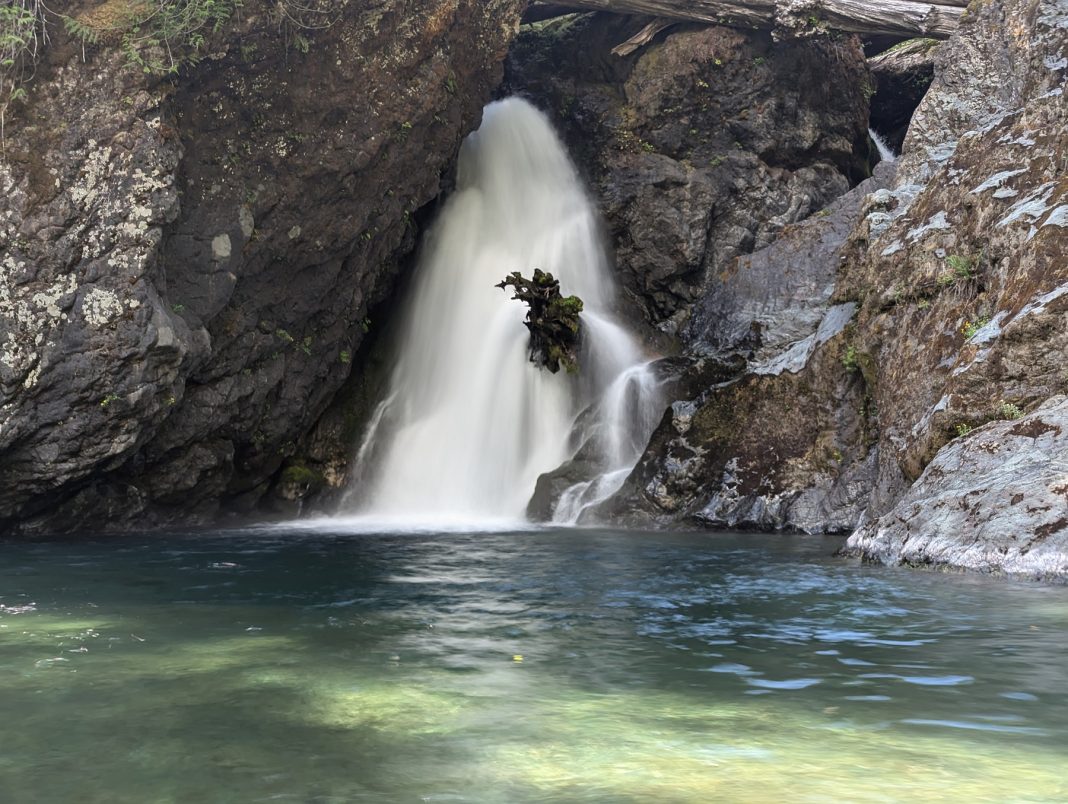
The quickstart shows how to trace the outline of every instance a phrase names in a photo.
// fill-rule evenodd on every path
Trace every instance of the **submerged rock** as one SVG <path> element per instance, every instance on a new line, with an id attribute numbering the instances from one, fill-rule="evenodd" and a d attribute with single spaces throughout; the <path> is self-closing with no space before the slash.
<path id="1" fill-rule="evenodd" d="M 888 513 L 864 525 L 849 538 L 843 553 L 882 563 L 948 567 L 1047 579 L 1068 579 L 1068 397 L 1058 395 L 1021 419 L 993 422 L 951 442 L 941 450 L 901 500 Z"/>

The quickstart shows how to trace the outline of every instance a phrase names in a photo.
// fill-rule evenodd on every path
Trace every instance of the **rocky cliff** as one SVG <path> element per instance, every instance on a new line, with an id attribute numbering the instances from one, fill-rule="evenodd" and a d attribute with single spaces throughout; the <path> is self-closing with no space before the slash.
<path id="1" fill-rule="evenodd" d="M 343 382 L 372 322 L 369 311 L 392 291 L 402 257 L 414 247 L 413 215 L 438 195 L 440 178 L 495 87 L 520 14 L 520 0 L 331 3 L 329 24 L 295 29 L 276 15 L 276 3 L 251 2 L 204 45 L 204 60 L 167 80 L 144 74 L 108 35 L 84 35 L 114 3 L 73 4 L 83 42 L 55 27 L 23 107 L 7 118 L 0 187 L 0 521 L 23 530 L 120 527 L 134 519 L 195 520 L 223 508 L 252 508 Z"/>
<path id="2" fill-rule="evenodd" d="M 769 34 L 722 27 L 672 26 L 644 46 L 622 56 L 612 51 L 641 31 L 649 20 L 598 14 L 567 17 L 523 33 L 508 59 L 507 89 L 530 95 L 555 118 L 600 200 L 621 281 L 647 321 L 672 334 L 681 331 L 708 278 L 728 269 L 736 257 L 769 245 L 784 227 L 812 215 L 867 175 L 868 71 L 858 41 L 851 35 L 775 43 Z"/>
<path id="3" fill-rule="evenodd" d="M 1047 575 L 1054 564 L 1037 549 L 1032 562 L 1012 558 L 1046 539 L 1068 548 L 1068 490 L 1045 476 L 1064 477 L 1064 450 L 1044 446 L 1042 433 L 1063 423 L 1063 405 L 1044 408 L 1032 424 L 978 430 L 993 419 L 1017 420 L 1068 389 L 1068 184 L 1068 103 L 1068 10 L 1062 2 L 1005 1 L 973 4 L 957 38 L 938 55 L 936 79 L 911 124 L 897 180 L 880 202 L 884 208 L 861 224 L 867 241 L 847 263 L 838 297 L 859 302 L 856 349 L 876 368 L 873 398 L 879 412 L 880 444 L 879 474 L 866 525 L 849 543 L 849 551 L 877 560 L 951 564 L 973 569 Z M 911 511 L 915 496 L 936 483 L 970 512 L 966 524 L 932 514 L 920 529 Z M 979 490 L 995 485 L 1003 464 L 1016 465 L 1015 483 L 1036 490 L 1019 505 L 1004 505 Z M 962 548 L 923 551 L 916 542 L 929 540 Z M 984 449 L 999 458 L 977 465 L 966 457 Z M 908 522 L 912 545 L 891 537 Z M 961 549 L 973 541 L 986 542 L 983 550 Z M 946 472 L 960 455 L 959 471 Z"/>
<path id="4" fill-rule="evenodd" d="M 706 280 L 689 326 L 690 353 L 703 360 L 732 348 L 746 352 L 745 375 L 676 401 L 610 512 L 659 521 L 698 521 L 720 526 L 848 531 L 866 522 L 849 542 L 849 552 L 879 561 L 933 564 L 1046 576 L 1065 572 L 1063 455 L 1058 450 L 1063 405 L 1051 403 L 1029 418 L 1027 414 L 1068 389 L 1064 366 L 1068 343 L 1068 261 L 1065 257 L 1066 73 L 1068 69 L 1068 19 L 1062 3 L 1005 1 L 973 4 L 957 35 L 937 51 L 935 80 L 911 122 L 901 163 L 785 234 L 769 248 Z M 1015 466 L 1015 485 L 1006 484 L 1003 465 Z M 998 418 L 1021 423 L 980 428 Z"/>

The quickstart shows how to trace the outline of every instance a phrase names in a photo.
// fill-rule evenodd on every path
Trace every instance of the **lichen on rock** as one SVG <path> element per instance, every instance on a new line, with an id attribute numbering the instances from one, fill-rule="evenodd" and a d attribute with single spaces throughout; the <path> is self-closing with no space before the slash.
<path id="1" fill-rule="evenodd" d="M 442 177 L 500 78 L 503 60 L 519 19 L 520 0 L 431 0 L 330 4 L 329 24 L 302 30 L 300 49 L 272 23 L 273 1 L 251 0 L 205 43 L 206 58 L 164 79 L 136 68 L 110 38 L 83 42 L 56 25 L 21 107 L 7 117 L 0 176 L 0 529 L 68 530 L 99 514 L 101 528 L 122 529 L 138 521 L 201 520 L 229 507 L 248 512 L 269 494 L 273 478 L 329 405 L 353 367 L 372 309 L 390 296 L 415 241 L 413 214 L 439 195 Z"/>

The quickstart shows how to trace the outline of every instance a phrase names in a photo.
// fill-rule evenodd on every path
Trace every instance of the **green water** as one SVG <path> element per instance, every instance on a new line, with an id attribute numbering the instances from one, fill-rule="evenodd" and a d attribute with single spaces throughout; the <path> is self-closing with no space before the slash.
<path id="1" fill-rule="evenodd" d="M 1067 801 L 1068 793 L 1068 590 L 971 577 L 868 568 L 828 557 L 837 541 L 779 536 L 550 531 L 527 533 L 364 535 L 305 529 L 134 538 L 90 543 L 0 544 L 0 802 L 478 802 Z"/>

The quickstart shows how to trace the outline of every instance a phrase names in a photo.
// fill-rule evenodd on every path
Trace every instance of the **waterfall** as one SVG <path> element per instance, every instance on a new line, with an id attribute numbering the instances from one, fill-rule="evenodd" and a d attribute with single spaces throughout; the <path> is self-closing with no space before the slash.
<path id="1" fill-rule="evenodd" d="M 513 97 L 486 107 L 481 128 L 464 142 L 459 157 L 457 187 L 423 245 L 411 304 L 403 321 L 396 364 L 384 402 L 379 404 L 358 452 L 355 476 L 362 479 L 349 493 L 344 508 L 376 520 L 436 522 L 522 519 L 539 477 L 569 460 L 580 447 L 594 454 L 595 473 L 580 491 L 569 490 L 557 518 L 572 522 L 584 508 L 614 493 L 639 457 L 661 411 L 657 383 L 638 344 L 612 312 L 617 294 L 600 237 L 597 215 L 564 148 L 546 118 L 529 103 Z M 529 277 L 536 267 L 556 275 L 564 295 L 575 294 L 584 301 L 583 338 L 578 375 L 552 374 L 528 360 L 529 336 L 523 322 L 528 308 L 494 285 L 515 270 Z"/>
<path id="2" fill-rule="evenodd" d="M 868 128 L 868 132 L 870 137 L 877 147 L 881 160 L 892 163 L 896 161 L 897 155 L 882 136 L 872 128 Z"/>

